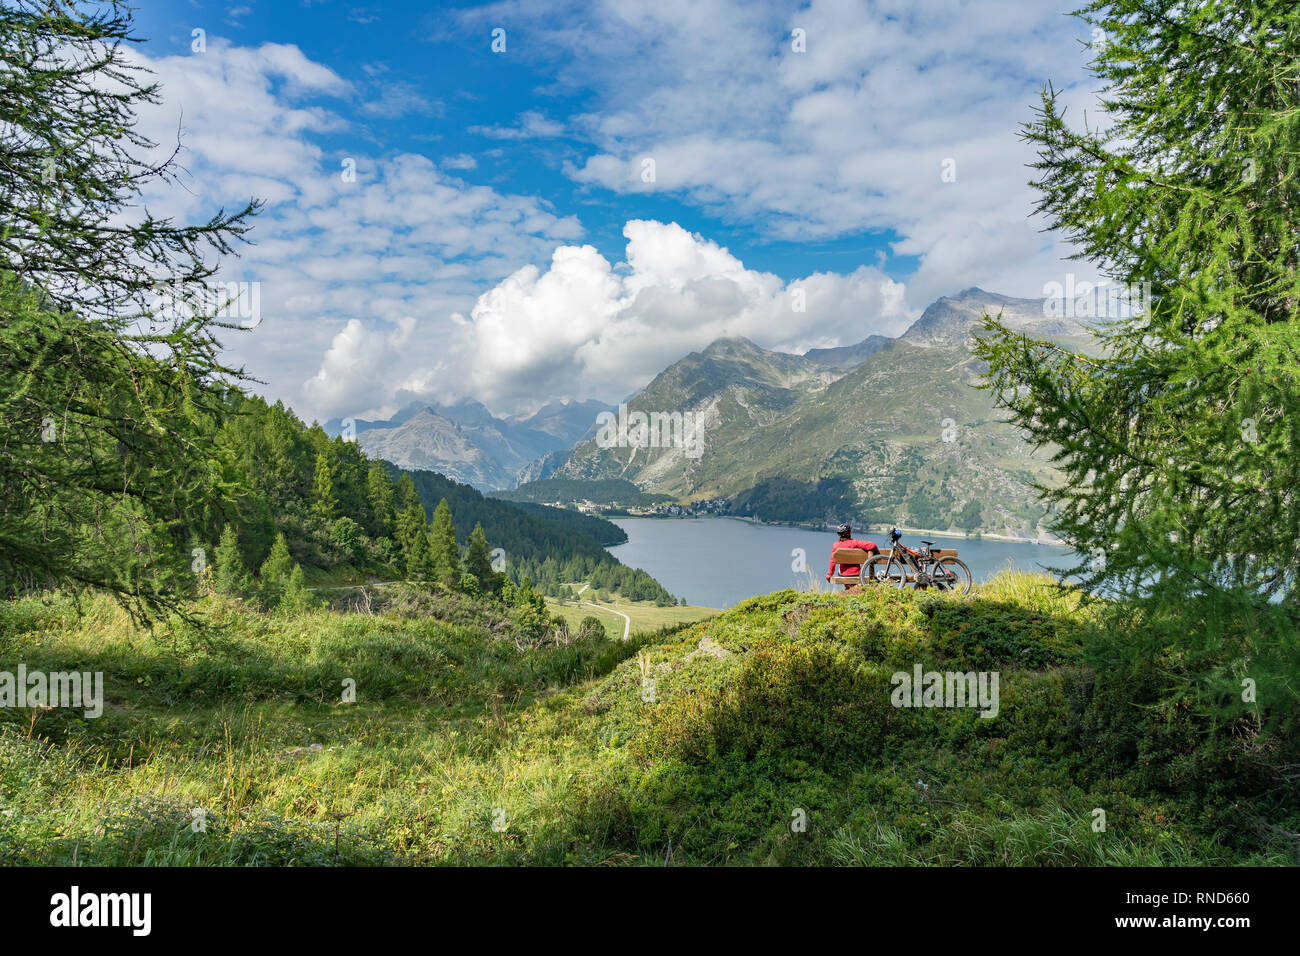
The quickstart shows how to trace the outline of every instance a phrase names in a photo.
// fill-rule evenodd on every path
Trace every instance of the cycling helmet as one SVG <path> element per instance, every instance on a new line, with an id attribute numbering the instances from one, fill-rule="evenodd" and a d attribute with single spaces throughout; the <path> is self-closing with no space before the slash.
<path id="1" fill-rule="evenodd" d="M 850 525 L 846 524 L 842 524 L 837 528 L 837 532 L 840 538 L 846 538 L 852 535 L 852 530 Z"/>

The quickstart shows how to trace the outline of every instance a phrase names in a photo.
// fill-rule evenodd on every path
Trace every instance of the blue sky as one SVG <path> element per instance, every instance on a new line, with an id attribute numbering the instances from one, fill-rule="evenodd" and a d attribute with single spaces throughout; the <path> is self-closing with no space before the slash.
<path id="1" fill-rule="evenodd" d="M 152 208 L 191 219 L 254 194 L 268 200 L 243 257 L 222 267 L 225 279 L 260 283 L 261 324 L 228 340 L 231 353 L 265 383 L 260 390 L 311 417 L 380 415 L 413 398 L 480 398 L 497 412 L 521 412 L 552 398 L 618 398 L 720 334 L 746 335 L 763 346 L 797 351 L 901 331 L 934 298 L 972 285 L 1028 297 L 1082 267 L 1062 260 L 1070 252 L 1030 217 L 1029 151 L 1016 135 L 1044 82 L 1052 81 L 1078 110 L 1095 108 L 1085 71 L 1087 30 L 1060 6 L 882 2 L 728 3 L 721 0 L 460 5 L 257 2 L 156 4 L 138 11 L 139 55 L 163 83 L 163 102 L 142 119 L 145 131 L 165 143 L 181 128 L 187 190 L 150 198 Z"/>

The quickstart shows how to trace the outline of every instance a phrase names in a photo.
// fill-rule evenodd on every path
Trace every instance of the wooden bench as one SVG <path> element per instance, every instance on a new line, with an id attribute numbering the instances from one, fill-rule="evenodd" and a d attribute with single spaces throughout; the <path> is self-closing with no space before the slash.
<path id="1" fill-rule="evenodd" d="M 860 570 L 865 570 L 866 563 L 883 553 L 879 551 L 867 551 L 863 549 L 851 548 L 841 548 L 834 551 L 837 566 L 847 564 L 860 566 Z M 860 585 L 859 575 L 842 575 L 836 574 L 831 579 L 831 583 L 843 585 L 847 587 Z"/>
<path id="2" fill-rule="evenodd" d="M 857 586 L 861 584 L 861 572 L 865 571 L 867 563 L 878 557 L 888 557 L 890 553 L 888 549 L 871 552 L 861 549 L 851 548 L 835 549 L 834 554 L 837 566 L 845 564 L 856 564 L 860 566 L 860 575 L 835 575 L 830 579 L 832 584 L 838 584 L 847 587 Z M 946 557 L 957 557 L 958 553 L 957 549 L 934 549 L 933 555 L 936 560 Z M 907 580 L 913 580 L 910 572 Z M 869 577 L 868 582 L 873 583 Z"/>

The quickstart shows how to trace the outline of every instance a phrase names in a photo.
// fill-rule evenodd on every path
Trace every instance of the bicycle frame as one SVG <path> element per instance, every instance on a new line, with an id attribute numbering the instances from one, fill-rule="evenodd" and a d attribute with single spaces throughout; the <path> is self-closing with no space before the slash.
<path id="1" fill-rule="evenodd" d="M 887 554 L 889 558 L 897 561 L 908 570 L 918 573 L 922 571 L 922 562 L 924 558 L 922 554 L 895 541 Z"/>
<path id="2" fill-rule="evenodd" d="M 904 577 L 910 572 L 918 575 L 925 574 L 932 583 L 937 576 L 942 582 L 957 581 L 957 576 L 943 567 L 933 555 L 933 550 L 927 547 L 923 553 L 903 545 L 898 541 L 894 541 L 889 551 L 885 552 L 890 560 L 897 561 Z M 884 566 L 888 568 L 888 561 Z"/>

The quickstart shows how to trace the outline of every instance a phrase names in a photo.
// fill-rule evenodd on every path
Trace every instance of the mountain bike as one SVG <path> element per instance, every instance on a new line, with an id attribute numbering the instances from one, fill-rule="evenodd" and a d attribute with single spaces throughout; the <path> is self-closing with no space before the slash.
<path id="1" fill-rule="evenodd" d="M 952 554 L 942 556 L 935 550 L 933 541 L 922 541 L 923 548 L 918 551 L 901 544 L 901 532 L 890 529 L 891 550 L 873 559 L 862 569 L 861 574 L 868 577 L 872 582 L 905 588 L 909 585 L 918 589 L 933 588 L 967 595 L 972 589 L 972 575 L 967 565 Z"/>

